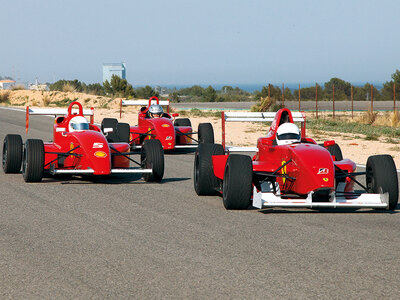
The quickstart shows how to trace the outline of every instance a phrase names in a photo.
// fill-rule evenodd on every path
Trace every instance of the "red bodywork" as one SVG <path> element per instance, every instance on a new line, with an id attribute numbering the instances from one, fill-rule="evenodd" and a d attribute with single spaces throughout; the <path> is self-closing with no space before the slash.
<path id="1" fill-rule="evenodd" d="M 138 118 L 138 126 L 130 126 L 130 140 L 132 144 L 139 145 L 143 144 L 144 139 L 152 139 L 152 138 L 160 140 L 164 150 L 170 150 L 175 148 L 175 145 L 185 145 L 192 144 L 191 138 L 185 135 L 191 136 L 192 130 L 192 126 L 174 126 L 173 119 L 179 114 L 174 114 L 164 113 L 161 118 L 149 118 L 147 113 L 152 101 L 156 101 L 158 105 L 160 100 L 156 97 L 151 97 L 147 107 L 143 107 L 139 113 Z"/>
<path id="2" fill-rule="evenodd" d="M 278 111 L 266 137 L 262 137 L 258 139 L 257 144 L 258 151 L 253 158 L 253 182 L 257 177 L 257 172 L 265 172 L 272 173 L 278 170 L 277 174 L 285 174 L 293 179 L 279 177 L 275 178 L 279 185 L 282 195 L 287 194 L 306 195 L 313 191 L 324 190 L 332 192 L 336 189 L 335 174 L 335 165 L 342 170 L 351 173 L 355 171 L 357 165 L 352 161 L 346 158 L 340 161 L 336 161 L 326 148 L 319 146 L 313 139 L 305 137 L 305 121 L 301 129 L 302 142 L 288 145 L 275 145 L 276 132 L 281 122 L 282 115 L 286 115 L 285 120 L 293 123 L 292 115 L 289 109 L 284 108 Z M 226 162 L 229 154 L 224 155 L 217 155 L 212 157 L 213 164 L 213 168 L 215 176 L 223 180 Z M 349 192 L 353 190 L 354 182 L 348 178 L 345 178 L 345 192 Z M 334 141 L 324 142 L 324 146 L 333 145 Z"/>
<path id="3" fill-rule="evenodd" d="M 129 168 L 129 159 L 123 156 L 113 156 L 110 154 L 117 151 L 109 149 L 111 146 L 118 151 L 124 153 L 129 152 L 130 146 L 128 143 L 109 143 L 97 126 L 93 125 L 92 119 L 88 130 L 77 132 L 69 132 L 69 123 L 72 118 L 78 116 L 83 116 L 82 105 L 78 102 L 72 102 L 68 108 L 68 114 L 65 116 L 60 116 L 55 119 L 53 130 L 54 142 L 44 142 L 45 152 L 45 169 L 82 170 L 94 169 L 93 175 L 110 175 L 112 168 Z M 78 106 L 78 113 L 72 113 L 72 106 Z M 71 155 L 63 156 L 60 160 L 60 153 L 71 153 Z M 70 152 L 73 148 L 77 148 Z"/>

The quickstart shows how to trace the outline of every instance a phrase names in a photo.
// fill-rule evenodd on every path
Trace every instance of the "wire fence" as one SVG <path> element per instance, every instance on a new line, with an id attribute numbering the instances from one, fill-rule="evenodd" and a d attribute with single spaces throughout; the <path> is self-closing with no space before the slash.
<path id="1" fill-rule="evenodd" d="M 327 89 L 322 90 L 320 85 L 316 84 L 313 94 L 313 100 L 310 96 L 310 87 L 302 89 L 300 85 L 294 94 L 297 96 L 298 100 L 293 100 L 293 93 L 287 98 L 287 90 L 282 83 L 280 99 L 281 106 L 289 108 L 293 110 L 306 111 L 314 111 L 318 119 L 319 112 L 328 111 L 332 113 L 334 119 L 336 112 L 340 111 L 351 112 L 352 118 L 355 112 L 366 111 L 374 112 L 375 111 L 397 111 L 400 104 L 396 101 L 396 86 L 394 83 L 390 92 L 387 88 L 382 92 L 378 91 L 372 84 L 367 84 L 363 87 L 358 87 L 350 86 L 350 93 L 344 93 L 343 90 L 339 90 L 333 85 Z M 271 99 L 271 92 L 272 86 L 268 83 L 268 99 Z M 307 96 L 301 96 L 305 89 Z M 363 97 L 367 100 L 358 100 Z M 275 89 L 275 99 L 276 97 L 276 91 Z M 288 98 L 291 100 L 284 100 Z"/>

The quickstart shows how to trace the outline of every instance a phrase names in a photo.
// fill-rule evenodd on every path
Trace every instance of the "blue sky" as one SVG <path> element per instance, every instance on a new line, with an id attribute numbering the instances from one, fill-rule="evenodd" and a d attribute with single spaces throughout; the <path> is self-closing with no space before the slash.
<path id="1" fill-rule="evenodd" d="M 37 76 L 41 82 L 62 79 L 76 79 L 89 83 L 102 81 L 102 62 L 127 62 L 127 80 L 134 85 L 199 84 L 226 84 L 326 82 L 332 77 L 338 77 L 351 82 L 383 82 L 389 80 L 392 73 L 400 67 L 400 40 L 397 35 L 400 24 L 400 1 L 380 0 L 315 1 L 309 0 L 296 1 L 226 0 L 188 0 L 106 1 L 15 0 L 1 2 L 0 9 L 1 36 L 0 41 L 0 76 L 8 75 L 32 82 Z"/>

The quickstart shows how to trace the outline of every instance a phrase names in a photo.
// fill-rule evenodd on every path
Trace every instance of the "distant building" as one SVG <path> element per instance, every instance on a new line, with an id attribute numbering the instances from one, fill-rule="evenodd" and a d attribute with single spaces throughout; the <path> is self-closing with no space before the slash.
<path id="1" fill-rule="evenodd" d="M 36 78 L 36 82 L 34 84 L 32 83 L 29 84 L 29 89 L 32 90 L 43 91 L 47 91 L 49 90 L 49 86 L 48 88 L 47 84 L 39 84 L 38 80 Z"/>
<path id="2" fill-rule="evenodd" d="M 16 82 L 13 80 L 0 80 L 0 89 L 11 89 L 11 87 L 15 85 Z"/>
<path id="3" fill-rule="evenodd" d="M 126 79 L 126 63 L 122 62 L 123 63 L 104 63 L 103 66 L 103 81 L 104 83 L 107 79 L 110 83 L 112 75 L 116 75 L 120 77 L 122 79 Z"/>

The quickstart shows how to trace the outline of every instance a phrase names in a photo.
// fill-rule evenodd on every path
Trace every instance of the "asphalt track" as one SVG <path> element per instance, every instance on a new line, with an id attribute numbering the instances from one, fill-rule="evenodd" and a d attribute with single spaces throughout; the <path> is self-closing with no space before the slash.
<path id="1" fill-rule="evenodd" d="M 399 210 L 392 212 L 368 210 L 330 210 L 323 212 L 305 209 L 225 211 L 220 197 L 198 197 L 194 192 L 192 179 L 193 165 L 193 154 L 166 154 L 166 173 L 162 184 L 147 184 L 136 175 L 95 181 L 76 179 L 65 181 L 45 177 L 41 183 L 25 184 L 21 174 L 5 174 L 0 170 L 0 298 L 30 299 L 99 298 L 170 299 L 289 299 L 398 299 L 400 290 L 399 228 L 400 218 Z M 25 121 L 23 112 L 0 109 L 0 140 L 8 133 L 19 133 L 25 138 Z M 52 118 L 36 116 L 31 118 L 29 137 L 51 140 Z"/>

